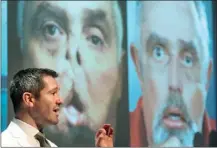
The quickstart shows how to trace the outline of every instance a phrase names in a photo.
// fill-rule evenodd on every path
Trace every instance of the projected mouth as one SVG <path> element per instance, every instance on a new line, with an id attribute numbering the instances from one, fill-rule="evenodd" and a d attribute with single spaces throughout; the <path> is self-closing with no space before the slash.
<path id="1" fill-rule="evenodd" d="M 83 112 L 84 111 L 84 107 L 81 101 L 80 101 L 78 93 L 77 94 L 74 90 L 72 101 L 71 101 L 70 105 L 74 106 L 77 111 L 79 112 Z"/>
<path id="2" fill-rule="evenodd" d="M 172 129 L 182 129 L 186 127 L 186 122 L 185 118 L 183 114 L 179 108 L 174 108 L 170 107 L 169 110 L 168 108 L 164 114 L 163 118 L 163 122 L 167 128 Z"/>
<path id="3" fill-rule="evenodd" d="M 64 108 L 64 112 L 70 124 L 70 125 L 74 126 L 83 125 L 85 121 L 84 118 L 84 113 L 83 115 L 84 109 L 85 109 L 83 104 L 82 103 L 79 98 L 79 96 L 74 90 L 73 95 L 73 97 L 71 102 Z"/>

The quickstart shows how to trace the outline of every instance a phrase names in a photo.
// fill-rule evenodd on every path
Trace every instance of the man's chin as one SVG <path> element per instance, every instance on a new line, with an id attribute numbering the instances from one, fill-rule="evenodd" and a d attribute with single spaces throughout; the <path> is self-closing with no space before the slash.
<path id="1" fill-rule="evenodd" d="M 56 120 L 53 120 L 51 124 L 53 125 L 57 125 L 59 123 L 59 119 L 54 119 Z"/>
<path id="2" fill-rule="evenodd" d="M 53 125 L 54 126 L 58 124 L 59 122 L 59 120 L 57 119 L 51 119 L 53 120 L 48 120 L 44 126 L 45 127 L 51 127 Z"/>
<path id="3" fill-rule="evenodd" d="M 183 146 L 193 146 L 193 140 L 194 134 L 193 130 L 189 129 L 190 128 L 180 129 L 170 129 L 163 126 L 156 128 L 153 133 L 153 143 L 156 144 L 161 144 L 166 142 L 169 138 L 174 137 L 178 138 L 182 145 Z"/>

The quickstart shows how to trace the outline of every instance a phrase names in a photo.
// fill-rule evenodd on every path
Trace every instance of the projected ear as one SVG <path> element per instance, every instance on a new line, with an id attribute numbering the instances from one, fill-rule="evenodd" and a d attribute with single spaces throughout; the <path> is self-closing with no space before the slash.
<path id="1" fill-rule="evenodd" d="M 135 46 L 134 44 L 131 44 L 130 48 L 131 52 L 131 56 L 133 60 L 134 64 L 135 65 L 137 74 L 141 82 L 142 82 L 141 79 L 142 81 L 141 70 L 139 64 L 138 50 Z"/>
<path id="2" fill-rule="evenodd" d="M 209 82 L 211 77 L 212 71 L 213 62 L 211 58 L 210 60 L 207 72 L 207 79 L 206 90 L 208 90 L 209 86 Z"/>

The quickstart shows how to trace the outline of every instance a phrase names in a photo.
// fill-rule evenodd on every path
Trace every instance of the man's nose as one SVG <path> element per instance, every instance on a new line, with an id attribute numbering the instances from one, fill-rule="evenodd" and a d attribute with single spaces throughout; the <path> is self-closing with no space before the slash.
<path id="1" fill-rule="evenodd" d="M 74 61 L 75 62 L 79 65 L 81 65 L 81 57 L 79 47 L 78 45 L 77 45 L 73 47 L 68 50 L 66 54 L 67 59 L 71 60 L 69 61 Z"/>
<path id="2" fill-rule="evenodd" d="M 61 105 L 63 102 L 62 98 L 58 97 L 57 102 L 58 105 Z"/>
<path id="3" fill-rule="evenodd" d="M 176 56 L 172 56 L 171 58 L 171 62 L 169 64 L 169 69 L 168 69 L 169 71 L 168 72 L 169 88 L 170 91 L 175 91 L 181 93 L 182 93 L 182 87 L 181 80 L 180 82 L 181 76 L 179 71 L 178 62 L 178 58 Z"/>

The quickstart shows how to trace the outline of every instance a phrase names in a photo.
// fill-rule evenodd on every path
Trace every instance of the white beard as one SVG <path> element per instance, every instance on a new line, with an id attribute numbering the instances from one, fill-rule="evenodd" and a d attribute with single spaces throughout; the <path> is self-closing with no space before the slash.
<path id="1" fill-rule="evenodd" d="M 171 137 L 173 136 L 179 139 L 182 146 L 185 147 L 193 147 L 193 142 L 195 133 L 198 132 L 199 128 L 194 121 L 192 121 L 188 113 L 182 97 L 180 94 L 172 92 L 170 92 L 168 98 L 167 103 L 164 103 L 166 104 L 161 106 L 161 107 L 155 115 L 154 122 L 153 120 L 152 133 L 153 133 L 152 138 L 152 143 L 158 145 L 163 143 Z M 185 118 L 187 126 L 187 128 L 183 129 L 168 129 L 164 124 L 162 120 L 163 115 L 164 117 L 164 112 L 168 107 L 172 107 L 170 106 L 174 106 L 179 108 L 182 112 Z"/>
<path id="2" fill-rule="evenodd" d="M 154 133 L 152 137 L 153 144 L 157 144 L 158 145 L 163 143 L 171 137 L 174 136 L 180 140 L 182 148 L 183 147 L 193 147 L 193 142 L 195 133 L 198 131 L 195 124 L 191 126 L 195 128 L 190 128 L 182 130 L 174 130 L 167 129 L 161 122 L 160 126 L 159 124 L 155 126 L 154 125 L 153 132 Z"/>

